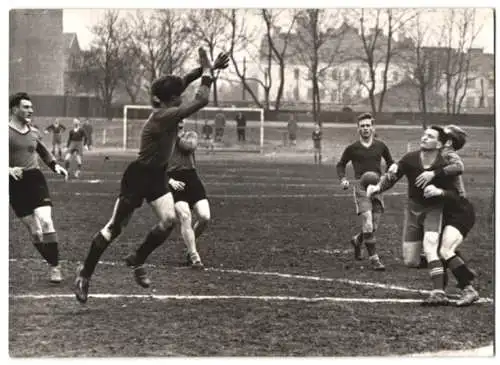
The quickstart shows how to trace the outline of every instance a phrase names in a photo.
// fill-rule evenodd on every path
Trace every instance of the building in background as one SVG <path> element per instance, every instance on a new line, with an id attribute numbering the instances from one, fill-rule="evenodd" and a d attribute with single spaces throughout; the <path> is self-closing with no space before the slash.
<path id="1" fill-rule="evenodd" d="M 25 91 L 35 95 L 64 95 L 64 48 L 63 25 L 63 9 L 44 10 L 40 9 L 16 9 L 10 11 L 9 24 L 9 34 L 10 38 L 9 51 L 9 93 Z"/>

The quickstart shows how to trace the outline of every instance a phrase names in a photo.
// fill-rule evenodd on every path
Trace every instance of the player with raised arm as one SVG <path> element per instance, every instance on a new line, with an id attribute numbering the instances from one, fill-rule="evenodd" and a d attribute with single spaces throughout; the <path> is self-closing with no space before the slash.
<path id="1" fill-rule="evenodd" d="M 9 202 L 16 215 L 27 228 L 32 236 L 33 244 L 45 260 L 50 265 L 50 282 L 55 283 L 61 283 L 62 277 L 59 262 L 59 256 L 58 239 L 52 218 L 52 204 L 46 180 L 40 168 L 37 155 L 56 173 L 67 177 L 67 171 L 57 163 L 55 158 L 49 151 L 42 141 L 39 131 L 30 125 L 33 109 L 32 101 L 27 93 L 20 92 L 11 97 L 9 103 L 10 116 L 9 127 Z"/>
<path id="2" fill-rule="evenodd" d="M 315 128 L 313 132 L 312 133 L 312 137 L 314 152 L 314 163 L 317 164 L 321 164 L 322 162 L 322 150 L 321 146 L 322 140 L 322 132 L 321 127 L 319 123 L 315 123 Z"/>
<path id="3" fill-rule="evenodd" d="M 140 148 L 137 158 L 129 164 L 122 176 L 120 194 L 116 202 L 111 219 L 95 236 L 83 265 L 78 269 L 74 290 L 77 300 L 84 304 L 88 298 L 89 282 L 99 259 L 110 243 L 118 237 L 136 209 L 140 207 L 145 199 L 149 203 L 158 218 L 158 223 L 153 227 L 137 250 L 126 258 L 127 265 L 133 268 L 135 280 L 141 286 L 147 288 L 151 283 L 143 266 L 148 256 L 168 238 L 176 218 L 173 197 L 166 180 L 166 171 L 177 137 L 179 123 L 208 104 L 213 72 L 206 52 L 200 47 L 200 67 L 194 70 L 183 78 L 171 75 L 164 76 L 154 81 L 151 87 L 151 93 L 153 110 L 143 127 L 140 137 Z M 201 77 L 201 83 L 193 101 L 183 101 L 181 96 L 188 84 Z M 222 69 L 228 67 L 229 57 L 222 52 L 213 64 L 213 69 Z"/>
<path id="4" fill-rule="evenodd" d="M 457 280 L 458 288 L 463 289 L 462 296 L 457 302 L 457 306 L 466 306 L 472 304 L 480 298 L 472 283 L 476 275 L 468 266 L 457 250 L 475 223 L 475 212 L 472 203 L 467 199 L 465 187 L 462 176 L 464 165 L 462 160 L 456 151 L 460 150 L 466 144 L 466 132 L 461 128 L 454 125 L 444 127 L 447 138 L 441 153 L 448 165 L 443 168 L 432 171 L 424 171 L 416 180 L 417 186 L 424 187 L 424 196 L 428 198 L 439 196 L 445 196 L 443 214 L 443 231 L 441 235 L 441 243 L 439 249 L 439 254 L 443 261 L 445 269 L 449 268 Z M 445 191 L 432 184 L 435 176 L 446 175 L 454 176 L 454 189 Z"/>
<path id="5" fill-rule="evenodd" d="M 436 170 L 440 171 L 446 167 L 447 162 L 440 152 L 447 139 L 444 129 L 435 125 L 426 129 L 421 137 L 420 150 L 407 153 L 397 164 L 396 174 L 390 172 L 384 175 L 377 185 L 369 185 L 367 189 L 367 196 L 373 196 L 389 189 L 405 175 L 408 180 L 408 202 L 405 212 L 405 217 L 402 252 L 405 265 L 409 267 L 418 267 L 420 263 L 420 254 L 423 248 L 428 263 L 433 289 L 428 298 L 424 301 L 424 305 L 447 305 L 449 301 L 444 291 L 445 285 L 445 269 L 439 256 L 438 249 L 442 228 L 444 203 L 441 197 L 425 198 L 424 189 L 421 184 L 417 184 L 417 180 L 424 171 Z M 435 178 L 435 184 L 446 190 L 455 190 L 453 177 L 440 172 Z"/>
<path id="6" fill-rule="evenodd" d="M 210 208 L 203 182 L 201 180 L 197 172 L 195 164 L 195 151 L 197 143 L 197 136 L 195 132 L 191 131 L 183 131 L 183 122 L 179 126 L 179 135 L 167 170 L 168 182 L 173 191 L 176 215 L 180 225 L 180 229 L 187 251 L 187 264 L 194 268 L 201 269 L 204 267 L 196 247 L 196 241 L 205 230 L 210 220 Z M 196 217 L 193 223 L 191 209 Z"/>
<path id="7" fill-rule="evenodd" d="M 80 176 L 82 164 L 82 159 L 84 146 L 87 142 L 87 136 L 83 128 L 81 128 L 79 120 L 75 118 L 73 121 L 74 128 L 68 132 L 69 134 L 67 144 L 67 149 L 65 157 L 65 168 L 69 171 L 71 159 L 72 157 L 76 160 L 77 164 L 77 168 L 74 173 L 74 177 L 77 178 Z"/>
<path id="8" fill-rule="evenodd" d="M 44 131 L 45 135 L 51 133 L 52 135 L 52 153 L 55 157 L 56 155 L 56 149 L 59 160 L 62 160 L 62 135 L 66 128 L 64 125 L 60 124 L 58 119 L 56 119 L 53 124 L 49 125 Z"/>
<path id="9" fill-rule="evenodd" d="M 366 172 L 375 172 L 379 177 L 382 173 L 381 166 L 382 157 L 385 160 L 386 166 L 392 165 L 394 161 L 386 144 L 379 140 L 374 138 L 374 119 L 370 113 L 363 113 L 358 118 L 358 131 L 360 140 L 348 146 L 344 151 L 336 167 L 338 176 L 344 189 L 348 188 L 350 184 L 346 176 L 346 167 L 349 162 L 352 162 L 355 178 L 359 180 Z M 354 186 L 353 191 L 357 213 L 362 218 L 362 227 L 361 232 L 354 236 L 351 241 L 354 248 L 355 259 L 359 260 L 362 258 L 361 253 L 361 246 L 363 242 L 366 247 L 373 270 L 384 271 L 385 267 L 382 263 L 376 251 L 376 240 L 374 234 L 378 228 L 381 216 L 384 210 L 384 205 L 382 196 L 367 197 L 366 193 L 366 189 L 361 183 Z"/>

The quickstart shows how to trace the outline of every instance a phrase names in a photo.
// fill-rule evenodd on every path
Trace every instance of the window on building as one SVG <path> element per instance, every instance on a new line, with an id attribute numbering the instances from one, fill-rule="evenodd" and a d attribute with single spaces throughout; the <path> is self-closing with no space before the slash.
<path id="1" fill-rule="evenodd" d="M 295 100 L 298 101 L 300 100 L 299 90 L 298 87 L 295 87 L 293 91 L 294 97 Z"/>
<path id="2" fill-rule="evenodd" d="M 334 80 L 338 80 L 338 71 L 337 69 L 333 69 L 332 74 L 332 79 Z"/>
<path id="3" fill-rule="evenodd" d="M 495 81 L 492 77 L 492 79 L 489 79 L 488 82 L 488 88 L 490 89 L 494 89 L 495 87 Z"/>
<path id="4" fill-rule="evenodd" d="M 363 81 L 363 76 L 361 71 L 360 68 L 357 68 L 355 72 L 356 81 L 361 82 Z"/>
<path id="5" fill-rule="evenodd" d="M 300 75 L 300 70 L 297 68 L 295 68 L 294 71 L 294 76 L 295 80 L 298 80 Z"/>
<path id="6" fill-rule="evenodd" d="M 476 105 L 475 101 L 475 97 L 471 96 L 470 96 L 466 98 L 466 108 L 474 108 Z"/>
<path id="7" fill-rule="evenodd" d="M 333 102 L 337 102 L 338 100 L 338 94 L 337 90 L 333 89 L 332 91 L 331 89 L 331 101 Z"/>
<path id="8" fill-rule="evenodd" d="M 344 79 L 349 79 L 350 75 L 350 73 L 348 69 L 346 69 L 348 68 L 344 69 Z"/>
<path id="9" fill-rule="evenodd" d="M 319 91 L 320 96 L 320 100 L 324 100 L 326 96 L 326 89 L 322 88 Z"/>
<path id="10" fill-rule="evenodd" d="M 312 100 L 313 98 L 313 90 L 312 88 L 308 88 L 307 97 L 308 100 Z"/>
<path id="11" fill-rule="evenodd" d="M 392 81 L 394 82 L 398 82 L 399 80 L 399 72 L 397 71 L 393 71 L 392 76 Z"/>

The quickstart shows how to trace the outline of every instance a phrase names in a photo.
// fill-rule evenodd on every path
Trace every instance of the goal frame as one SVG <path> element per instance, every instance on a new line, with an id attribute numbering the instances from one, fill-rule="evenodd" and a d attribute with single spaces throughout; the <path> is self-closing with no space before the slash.
<path id="1" fill-rule="evenodd" d="M 262 108 L 231 107 L 205 107 L 201 109 L 200 108 L 200 112 L 205 111 L 219 111 L 224 112 L 225 110 L 235 112 L 259 112 L 260 120 L 260 139 L 259 143 L 260 153 L 264 153 L 264 109 Z M 138 105 L 128 104 L 123 106 L 123 132 L 122 149 L 127 151 L 128 126 L 127 122 L 128 118 L 127 119 L 129 109 L 153 109 L 153 107 L 149 105 Z"/>

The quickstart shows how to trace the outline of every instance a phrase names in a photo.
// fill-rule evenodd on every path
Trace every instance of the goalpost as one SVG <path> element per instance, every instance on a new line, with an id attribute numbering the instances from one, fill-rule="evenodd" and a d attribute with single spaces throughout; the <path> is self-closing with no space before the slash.
<path id="1" fill-rule="evenodd" d="M 202 131 L 205 124 L 212 126 L 212 138 L 214 142 L 214 150 L 229 151 L 247 151 L 264 153 L 264 109 L 260 108 L 220 107 L 206 107 L 184 120 L 186 129 L 195 130 L 199 135 L 200 144 L 204 142 Z M 150 114 L 152 107 L 148 105 L 125 105 L 123 108 L 123 124 L 122 147 L 123 150 L 138 148 L 139 133 L 144 123 Z M 236 116 L 241 112 L 246 119 L 246 126 L 244 132 L 244 140 L 242 140 L 242 134 L 238 135 L 236 124 Z M 217 114 L 223 114 L 225 121 L 225 125 L 223 129 L 221 138 L 216 137 L 216 131 L 215 118 Z"/>

